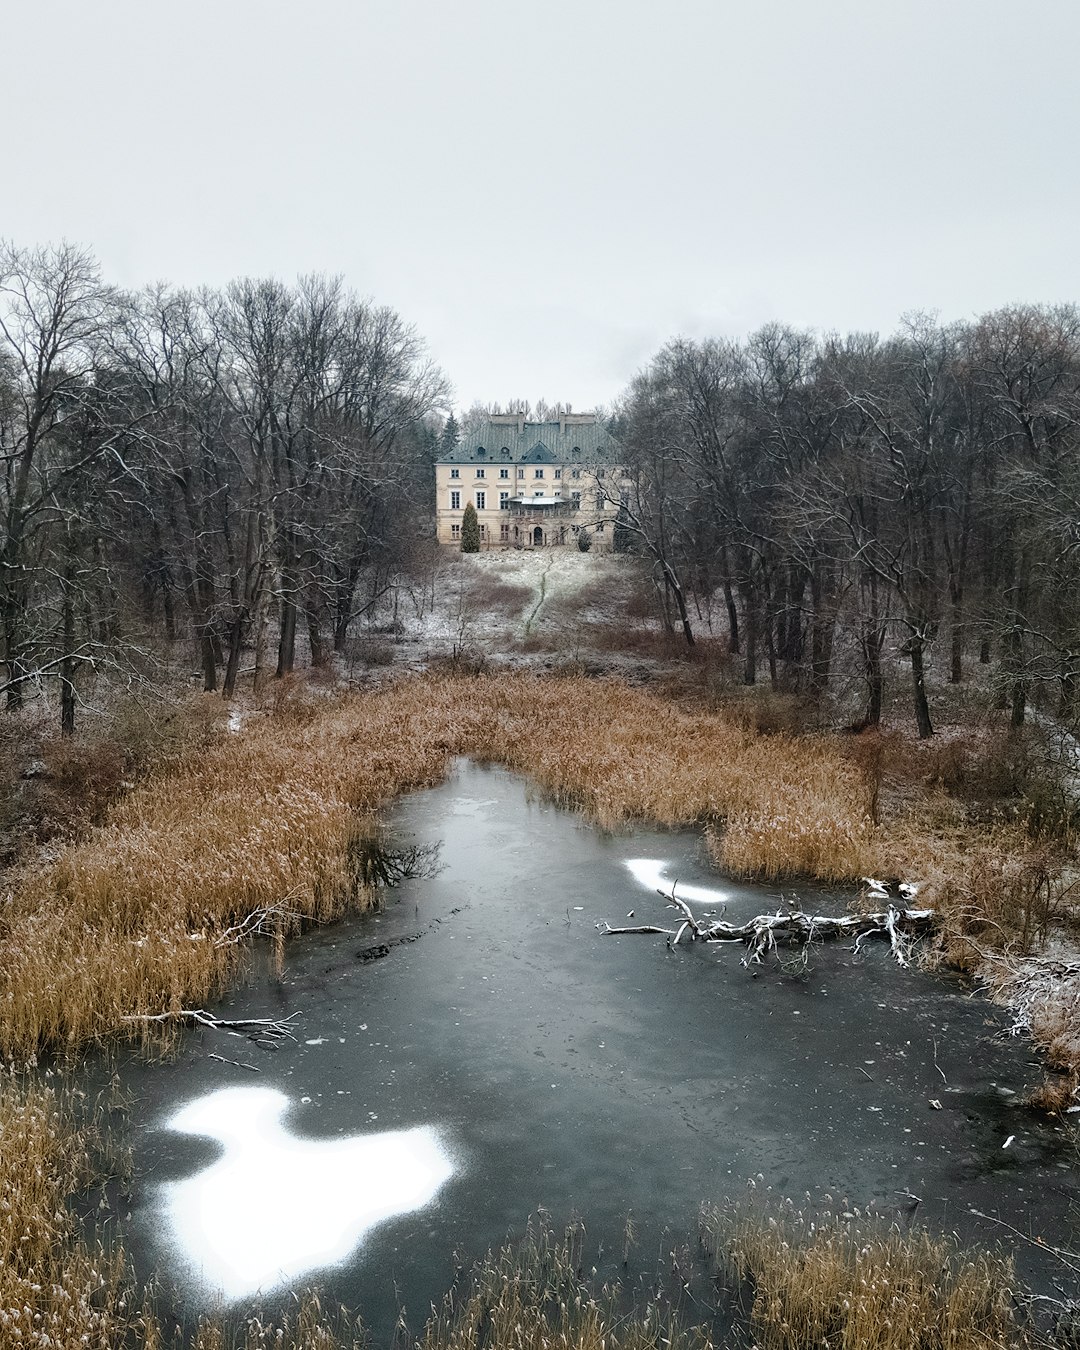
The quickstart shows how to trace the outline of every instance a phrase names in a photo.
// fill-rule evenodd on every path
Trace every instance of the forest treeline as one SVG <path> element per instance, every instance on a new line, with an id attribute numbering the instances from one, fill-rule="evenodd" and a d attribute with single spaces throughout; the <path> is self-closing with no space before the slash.
<path id="1" fill-rule="evenodd" d="M 63 729 L 72 728 L 81 666 L 139 674 L 150 659 L 136 633 L 195 638 L 205 689 L 233 692 L 244 646 L 274 619 L 274 669 L 281 675 L 293 669 L 300 626 L 315 665 L 343 646 L 350 622 L 417 539 L 428 511 L 435 435 L 427 419 L 447 404 L 448 386 L 415 331 L 391 309 L 359 299 L 334 279 L 310 276 L 292 287 L 273 280 L 240 280 L 221 290 L 154 287 L 133 294 L 106 285 L 91 254 L 67 245 L 26 249 L 3 245 L 0 254 L 0 600 L 6 705 L 17 709 L 46 680 L 60 683 Z"/>
<path id="2" fill-rule="evenodd" d="M 770 324 L 744 342 L 678 340 L 667 345 L 634 380 L 614 419 L 628 456 L 629 474 L 611 484 L 623 536 L 653 560 L 670 625 L 693 643 L 695 627 L 718 597 L 743 678 L 818 697 L 829 682 L 839 634 L 853 651 L 864 693 L 862 723 L 873 726 L 881 717 L 886 652 L 908 662 L 920 736 L 933 734 L 925 677 L 932 648 L 952 683 L 962 682 L 974 661 L 992 665 L 997 701 L 1019 727 L 1030 705 L 1043 706 L 1075 723 L 1080 712 L 1080 313 L 1071 306 L 1009 306 L 970 323 L 942 324 L 930 315 L 908 315 L 895 335 L 818 336 Z"/>
<path id="3" fill-rule="evenodd" d="M 92 255 L 71 245 L 24 248 L 0 245 L 0 696 L 15 710 L 39 689 L 59 688 L 63 729 L 71 731 L 82 669 L 146 674 L 159 638 L 194 641 L 203 688 L 232 694 L 247 650 L 268 673 L 287 674 L 302 655 L 318 666 L 346 647 L 351 623 L 433 548 L 432 459 L 459 431 L 443 419 L 451 392 L 416 331 L 391 309 L 357 297 L 336 279 L 240 280 L 220 290 L 155 286 L 131 293 L 106 284 Z M 1075 307 L 1012 306 L 960 325 L 910 315 L 894 335 L 823 336 L 771 324 L 743 342 L 679 340 L 666 345 L 634 380 L 608 420 L 625 451 L 609 492 L 620 507 L 615 546 L 636 549 L 653 565 L 666 624 L 692 643 L 704 624 L 729 644 L 743 679 L 819 699 L 836 676 L 839 651 L 862 685 L 862 723 L 880 720 L 887 663 L 898 655 L 909 669 L 920 734 L 933 732 L 926 682 L 931 653 L 956 684 L 979 662 L 991 667 L 998 700 L 1018 726 L 1034 704 L 1076 721 L 1080 713 L 1080 314 Z"/>

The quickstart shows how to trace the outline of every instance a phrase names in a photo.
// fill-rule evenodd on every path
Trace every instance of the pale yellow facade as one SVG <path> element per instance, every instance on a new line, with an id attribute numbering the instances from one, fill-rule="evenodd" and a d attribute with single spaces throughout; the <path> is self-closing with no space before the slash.
<path id="1" fill-rule="evenodd" d="M 577 545 L 581 530 L 589 531 L 594 548 L 610 547 L 622 479 L 618 445 L 602 428 L 593 414 L 572 414 L 550 422 L 529 422 L 517 415 L 493 417 L 436 464 L 436 517 L 439 542 L 449 545 L 459 544 L 465 507 L 470 501 L 476 509 L 484 548 L 530 548 Z"/>

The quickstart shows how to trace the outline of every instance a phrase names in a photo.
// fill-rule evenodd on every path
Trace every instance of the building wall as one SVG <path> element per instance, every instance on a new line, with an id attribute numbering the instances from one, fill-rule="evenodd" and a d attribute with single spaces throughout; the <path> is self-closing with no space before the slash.
<path id="1" fill-rule="evenodd" d="M 600 498 L 616 493 L 621 476 L 616 465 L 575 461 L 565 456 L 542 462 L 521 461 L 515 454 L 504 460 L 495 448 L 480 461 L 467 446 L 458 456 L 435 464 L 435 484 L 437 536 L 441 544 L 458 544 L 465 506 L 470 502 L 476 507 L 484 548 L 535 547 L 534 532 L 538 525 L 542 532 L 542 546 L 576 545 L 579 531 L 583 528 L 593 534 L 594 547 L 609 547 L 618 506 Z M 509 508 L 510 498 L 529 498 L 539 494 L 547 498 L 562 496 L 561 508 L 546 507 L 523 517 Z M 517 441 L 527 446 L 530 439 L 544 440 L 544 424 L 522 424 Z M 494 446 L 501 439 L 511 440 L 508 426 L 500 439 L 498 429 L 487 438 Z M 593 420 L 580 417 L 580 424 L 591 425 Z"/>

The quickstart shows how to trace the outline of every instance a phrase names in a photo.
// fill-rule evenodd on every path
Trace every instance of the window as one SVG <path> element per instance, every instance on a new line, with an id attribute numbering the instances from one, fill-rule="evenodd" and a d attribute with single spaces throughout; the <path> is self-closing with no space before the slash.
<path id="1" fill-rule="evenodd" d="M 544 468 L 536 468 L 534 471 L 534 479 L 539 480 L 544 478 Z"/>
<path id="2" fill-rule="evenodd" d="M 500 452 L 502 459 L 509 459 L 510 455 L 510 451 L 509 447 L 503 446 Z"/>
<path id="3" fill-rule="evenodd" d="M 450 478 L 455 480 L 460 478 L 460 470 L 457 468 L 452 468 L 450 472 Z"/>
<path id="4" fill-rule="evenodd" d="M 500 523 L 500 540 L 504 542 L 509 541 L 509 522 L 504 521 Z"/>
<path id="5" fill-rule="evenodd" d="M 480 535 L 482 541 L 486 541 L 488 537 L 488 528 L 486 524 L 480 523 Z"/>
<path id="6" fill-rule="evenodd" d="M 509 469 L 504 467 L 500 468 L 499 475 L 500 480 L 505 480 L 509 478 Z"/>
<path id="7" fill-rule="evenodd" d="M 476 452 L 479 458 L 486 458 L 486 448 L 482 446 L 479 446 Z"/>
<path id="8" fill-rule="evenodd" d="M 579 509 L 581 501 L 581 491 L 571 491 L 571 501 L 574 509 Z"/>
<path id="9" fill-rule="evenodd" d="M 525 478 L 525 471 L 522 467 L 517 470 L 517 477 L 520 481 Z"/>
<path id="10" fill-rule="evenodd" d="M 460 540 L 461 526 L 459 523 L 454 523 L 451 527 L 452 540 L 456 541 Z"/>
<path id="11" fill-rule="evenodd" d="M 554 471 L 554 479 L 558 480 L 562 478 L 562 469 L 557 467 Z"/>
<path id="12" fill-rule="evenodd" d="M 485 469 L 482 467 L 477 467 L 475 473 L 476 479 L 485 479 Z"/>
<path id="13" fill-rule="evenodd" d="M 574 479 L 580 479 L 581 475 L 581 472 L 579 468 L 573 468 L 571 472 L 571 477 Z"/>
<path id="14" fill-rule="evenodd" d="M 597 491 L 595 502 L 595 506 L 597 510 L 602 510 L 605 503 L 605 495 L 603 491 Z"/>
<path id="15" fill-rule="evenodd" d="M 540 498 L 544 496 L 544 493 L 543 489 L 538 489 L 534 491 L 534 497 Z"/>
<path id="16" fill-rule="evenodd" d="M 485 510 L 486 494 L 484 490 L 477 490 L 475 494 L 475 502 L 477 510 Z"/>
<path id="17" fill-rule="evenodd" d="M 572 457 L 575 461 L 580 460 L 581 456 L 581 452 L 580 448 L 575 446 L 572 450 Z"/>
<path id="18" fill-rule="evenodd" d="M 457 510 L 461 509 L 461 495 L 460 491 L 452 490 L 450 493 L 450 510 Z"/>
<path id="19" fill-rule="evenodd" d="M 509 505 L 509 491 L 500 491 L 499 496 L 499 506 L 500 510 L 507 510 Z"/>

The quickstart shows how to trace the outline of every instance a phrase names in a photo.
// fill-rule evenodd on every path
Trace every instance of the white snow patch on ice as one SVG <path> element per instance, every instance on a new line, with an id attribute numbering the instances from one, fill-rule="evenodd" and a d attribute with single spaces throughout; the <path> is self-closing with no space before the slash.
<path id="1" fill-rule="evenodd" d="M 667 874 L 664 870 L 667 864 L 663 860 L 649 859 L 630 859 L 625 864 L 639 884 L 651 891 L 661 890 L 670 896 L 672 885 L 677 883 L 676 894 L 679 899 L 693 904 L 722 905 L 728 901 L 728 893 L 722 890 L 686 884 Z"/>
<path id="2" fill-rule="evenodd" d="M 300 1279 L 312 1271 L 337 1265 L 347 1259 L 375 1225 L 429 1205 L 455 1169 L 436 1129 L 428 1127 L 326 1140 L 297 1139 L 279 1121 L 289 1102 L 281 1092 L 263 1087 L 237 1087 L 216 1091 L 185 1106 L 166 1122 L 174 1131 L 216 1139 L 225 1147 L 222 1156 L 198 1175 L 162 1187 L 164 1216 L 185 1266 L 196 1281 L 232 1302 Z"/>

